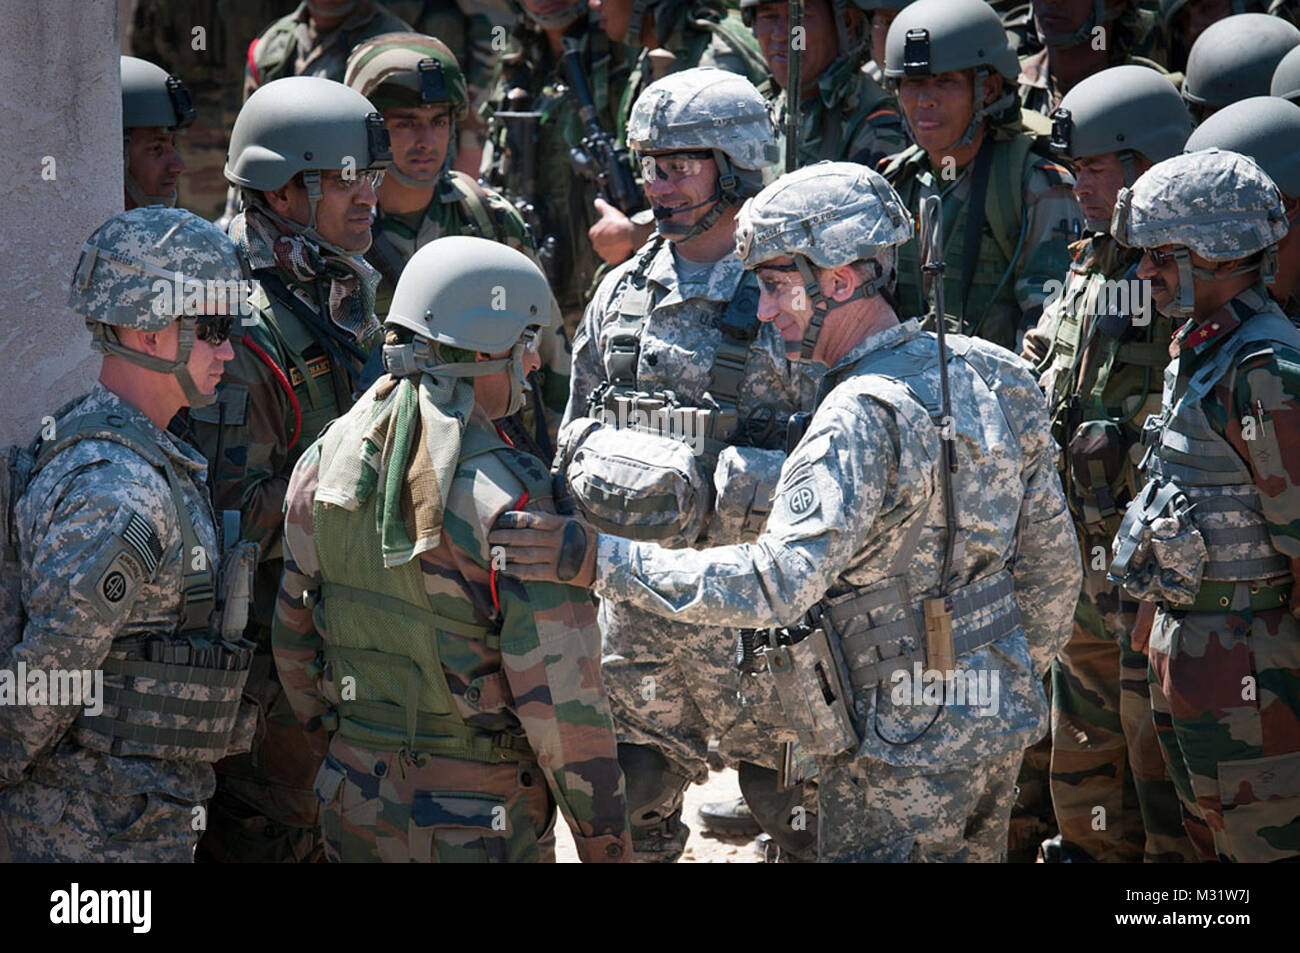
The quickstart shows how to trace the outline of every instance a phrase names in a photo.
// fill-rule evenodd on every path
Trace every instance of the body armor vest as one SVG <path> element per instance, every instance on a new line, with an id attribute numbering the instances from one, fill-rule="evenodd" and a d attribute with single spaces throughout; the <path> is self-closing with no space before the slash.
<path id="1" fill-rule="evenodd" d="M 330 634 L 323 653 L 337 685 L 350 676 L 355 689 L 337 704 L 338 734 L 350 742 L 372 749 L 430 754 L 493 763 L 534 758 L 525 735 L 487 731 L 467 725 L 458 711 L 441 663 L 438 632 L 445 632 L 482 641 L 492 650 L 500 647 L 500 630 L 435 612 L 425 588 L 420 559 L 385 569 L 375 532 L 377 496 L 374 492 L 354 510 L 314 503 L 314 537 L 322 582 L 320 589 L 305 596 L 318 630 Z M 472 426 L 465 431 L 460 462 L 496 450 L 502 445 Z M 336 453 L 353 450 L 339 445 L 342 428 L 333 428 L 322 437 L 321 468 L 325 468 Z"/>

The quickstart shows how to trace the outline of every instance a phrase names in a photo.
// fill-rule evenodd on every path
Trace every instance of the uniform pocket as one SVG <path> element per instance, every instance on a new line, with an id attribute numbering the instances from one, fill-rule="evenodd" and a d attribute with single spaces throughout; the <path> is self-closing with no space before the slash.
<path id="1" fill-rule="evenodd" d="M 1300 752 L 1245 761 L 1221 762 L 1218 767 L 1219 788 L 1223 814 L 1223 824 L 1231 859 L 1238 862 L 1269 862 L 1284 859 L 1295 859 L 1300 853 Z"/>
<path id="2" fill-rule="evenodd" d="M 424 850 L 420 845 L 427 845 L 430 860 L 443 863 L 481 863 L 534 862 L 538 860 L 537 836 L 528 815 L 524 798 L 518 796 L 512 805 L 503 797 L 491 794 L 416 792 L 412 805 L 410 838 L 413 860 L 422 858 L 413 855 Z"/>

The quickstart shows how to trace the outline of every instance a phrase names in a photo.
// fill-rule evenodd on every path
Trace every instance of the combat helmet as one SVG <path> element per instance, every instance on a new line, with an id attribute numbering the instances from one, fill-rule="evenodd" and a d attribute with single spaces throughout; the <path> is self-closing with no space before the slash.
<path id="1" fill-rule="evenodd" d="M 180 78 L 145 60 L 129 56 L 120 56 L 123 120 L 124 175 L 126 191 L 138 206 L 158 205 L 175 206 L 178 197 L 176 190 L 166 195 L 146 194 L 130 173 L 129 162 L 129 130 L 138 127 L 159 127 L 172 132 L 187 129 L 192 123 L 196 114 L 189 92 Z"/>
<path id="2" fill-rule="evenodd" d="M 1283 57 L 1300 43 L 1300 29 L 1281 19 L 1258 13 L 1248 13 L 1226 18 L 1211 25 L 1197 38 L 1189 54 L 1182 89 L 1182 98 L 1202 112 L 1217 110 L 1241 99 L 1269 94 L 1274 71 Z"/>
<path id="3" fill-rule="evenodd" d="M 414 335 L 410 343 L 383 346 L 384 368 L 396 378 L 420 373 L 456 377 L 475 377 L 512 368 L 509 415 L 521 408 L 527 384 L 524 372 L 524 352 L 537 346 L 537 331 L 551 325 L 551 293 L 544 274 L 526 255 L 501 243 L 473 236 L 447 236 L 428 243 L 415 252 L 399 278 L 385 322 L 386 326 L 405 329 Z M 476 362 L 476 353 L 494 354 L 510 349 L 510 357 Z"/>
<path id="4" fill-rule="evenodd" d="M 232 130 L 224 174 L 228 181 L 244 190 L 247 198 L 272 220 L 345 258 L 355 253 L 335 247 L 316 232 L 317 205 L 321 196 L 321 170 L 335 170 L 374 175 L 376 183 L 391 160 L 389 137 L 381 116 L 364 96 L 341 83 L 319 77 L 296 76 L 275 80 L 258 88 L 242 106 Z M 284 219 L 270 210 L 260 193 L 279 189 L 301 172 L 310 204 L 310 219 L 306 226 Z"/>
<path id="5" fill-rule="evenodd" d="M 101 353 L 114 355 L 146 369 L 176 377 L 191 407 L 213 404 L 216 395 L 201 395 L 186 366 L 196 334 L 197 321 L 215 326 L 198 332 L 221 338 L 228 335 L 230 322 L 247 308 L 240 263 L 233 242 L 218 228 L 187 210 L 155 206 L 138 208 L 115 215 L 97 229 L 84 244 L 69 288 L 68 307 L 82 315 L 93 337 L 92 346 Z M 129 349 L 120 342 L 114 327 L 152 333 L 164 329 L 178 319 L 181 323 L 177 356 L 171 360 Z"/>
<path id="6" fill-rule="evenodd" d="M 1070 159 L 1095 156 L 1114 152 L 1119 156 L 1126 186 L 1132 186 L 1138 177 L 1133 155 L 1140 154 L 1154 163 L 1179 154 L 1194 126 L 1176 90 L 1167 77 L 1148 67 L 1130 64 L 1108 68 L 1085 78 L 1068 92 L 1052 115 L 1051 147 L 1057 154 Z M 1089 220 L 1088 226 L 1095 231 L 1104 231 L 1110 222 Z"/>
<path id="7" fill-rule="evenodd" d="M 890 26 L 886 42 L 885 76 L 896 81 L 906 76 L 934 75 L 974 68 L 973 115 L 964 133 L 952 147 L 959 148 L 972 142 L 976 131 L 987 116 L 995 120 L 1017 106 L 1016 81 L 1020 70 L 1017 55 L 997 13 L 984 0 L 918 0 L 902 11 Z M 983 103 L 986 79 L 995 71 L 1007 81 L 1005 94 L 991 104 Z"/>
<path id="8" fill-rule="evenodd" d="M 1186 144 L 1186 151 L 1192 152 L 1212 147 L 1239 153 L 1253 159 L 1286 197 L 1300 197 L 1300 151 L 1295 144 L 1300 143 L 1300 105 L 1270 95 L 1250 98 L 1231 104 L 1208 118 L 1192 133 Z"/>
<path id="9" fill-rule="evenodd" d="M 1057 33 L 1042 31 L 1038 33 L 1043 45 L 1050 47 L 1071 47 L 1089 39 L 1096 27 L 1101 26 L 1121 16 L 1125 6 L 1133 0 L 1129 0 L 1113 9 L 1109 9 L 1108 0 L 1093 0 L 1092 10 L 1079 27 L 1069 33 Z M 1031 16 L 1034 3 L 1030 2 Z"/>
<path id="10" fill-rule="evenodd" d="M 468 93 L 466 79 L 454 54 L 443 42 L 433 37 L 416 33 L 393 32 L 376 36 L 354 47 L 348 58 L 344 84 L 362 94 L 379 110 L 440 105 L 449 106 L 451 120 L 463 120 L 468 113 Z M 431 180 L 425 181 L 406 175 L 392 162 L 386 172 L 404 185 L 414 188 L 429 187 Z M 449 146 L 438 176 L 450 169 L 453 151 Z M 455 142 L 455 125 L 448 143 Z"/>
<path id="11" fill-rule="evenodd" d="M 1131 247 L 1150 248 L 1172 243 L 1179 274 L 1179 297 L 1165 311 L 1173 317 L 1190 315 L 1194 308 L 1194 277 L 1213 278 L 1213 273 L 1191 264 L 1188 249 L 1211 261 L 1228 261 L 1263 253 L 1259 261 L 1247 262 L 1234 271 L 1234 275 L 1259 270 L 1266 283 L 1271 282 L 1276 265 L 1276 245 L 1288 232 L 1282 196 L 1276 185 L 1252 159 L 1239 153 L 1209 148 L 1174 156 L 1153 166 L 1131 187 L 1119 191 L 1110 231 L 1120 244 Z"/>
<path id="12" fill-rule="evenodd" d="M 1279 62 L 1272 77 L 1270 87 L 1270 95 L 1288 100 L 1294 103 L 1300 103 L 1300 45 L 1286 54 Z"/>
<path id="13" fill-rule="evenodd" d="M 670 74 L 648 86 L 637 98 L 627 123 L 628 148 L 639 154 L 668 151 L 710 151 L 717 165 L 718 179 L 713 195 L 703 203 L 676 211 L 687 211 L 713 202 L 710 212 L 681 236 L 673 235 L 678 242 L 693 238 L 711 227 L 728 207 L 739 206 L 744 199 L 757 193 L 762 187 L 762 170 L 779 159 L 774 129 L 767 104 L 756 88 L 743 76 L 724 70 L 697 67 Z M 662 235 L 673 230 L 658 212 Z"/>
<path id="14" fill-rule="evenodd" d="M 825 317 L 832 305 L 823 296 L 811 266 L 827 269 L 871 259 L 877 263 L 877 275 L 863 282 L 846 301 L 873 296 L 882 288 L 890 288 L 896 278 L 896 247 L 913 238 L 912 218 L 897 193 L 880 174 L 859 163 L 822 161 L 782 176 L 744 204 L 737 219 L 736 254 L 750 271 L 773 259 L 790 255 L 795 260 L 789 270 L 798 270 L 814 314 L 797 351 L 804 360 L 810 359 Z"/>

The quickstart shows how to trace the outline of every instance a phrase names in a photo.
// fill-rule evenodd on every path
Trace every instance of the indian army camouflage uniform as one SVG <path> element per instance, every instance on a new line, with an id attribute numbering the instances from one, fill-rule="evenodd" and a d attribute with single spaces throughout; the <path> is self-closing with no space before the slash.
<path id="1" fill-rule="evenodd" d="M 1127 501 L 1141 487 L 1135 457 L 1140 455 L 1141 421 L 1158 407 L 1160 379 L 1167 361 L 1172 320 L 1154 312 L 1137 340 L 1111 336 L 1100 330 L 1101 319 L 1112 314 L 1106 283 L 1130 280 L 1140 255 L 1119 246 L 1108 234 L 1096 233 L 1070 247 L 1075 257 L 1062 291 L 1045 309 L 1037 327 L 1026 335 L 1025 349 L 1045 356 L 1043 382 L 1053 416 L 1054 436 L 1062 448 L 1062 480 L 1080 541 L 1085 576 L 1070 641 L 1052 663 L 1051 787 L 1053 808 L 1064 840 L 1084 850 L 1094 861 L 1192 860 L 1152 722 L 1145 647 L 1132 643 L 1137 604 L 1106 578 L 1106 555 Z M 1105 809 L 1100 830 L 1095 808 Z"/>
<path id="2" fill-rule="evenodd" d="M 536 216 L 530 223 L 546 264 L 546 269 L 569 335 L 576 330 L 601 261 L 588 238 L 588 230 L 597 220 L 593 202 L 597 194 L 595 186 L 571 172 L 570 151 L 586 134 L 562 59 L 552 55 L 544 34 L 525 17 L 511 34 L 509 50 L 501 56 L 489 102 L 481 111 L 490 128 L 482 164 L 482 179 L 517 205 L 532 205 Z M 601 127 L 611 132 L 617 127 L 619 96 L 629 77 L 625 49 L 609 40 L 592 18 L 578 45 Z M 524 182 L 520 158 L 509 153 L 510 120 L 491 120 L 494 112 L 537 112 L 536 127 L 525 134 L 536 136 L 535 183 Z"/>
<path id="3" fill-rule="evenodd" d="M 1142 65 L 1166 73 L 1165 63 L 1164 34 L 1157 14 L 1149 10 L 1136 9 L 1133 3 L 1127 2 L 1120 20 L 1115 24 L 1112 33 L 1113 38 L 1105 68 L 1126 64 Z M 1025 110 L 1048 116 L 1058 107 L 1062 94 L 1051 80 L 1048 58 L 1049 48 L 1045 47 L 1036 53 L 1022 59 L 1018 87 L 1020 102 Z M 1182 77 L 1174 75 L 1169 78 L 1176 85 Z M 1087 37 L 1081 43 L 1092 43 L 1092 37 Z"/>
<path id="4" fill-rule="evenodd" d="M 249 46 L 267 22 L 288 7 L 284 0 L 137 0 L 131 28 L 131 54 L 155 63 L 184 78 L 197 114 L 192 125 L 175 140 L 187 166 L 179 186 L 179 204 L 210 220 L 220 216 L 225 206 L 229 186 L 223 175 L 229 133 L 244 99 L 243 82 Z M 201 46 L 194 30 L 202 27 Z"/>
<path id="5" fill-rule="evenodd" d="M 1148 484 L 1129 508 L 1115 543 L 1116 561 L 1110 570 L 1133 594 L 1158 601 L 1148 649 L 1156 727 L 1185 810 L 1184 824 L 1203 860 L 1258 862 L 1300 857 L 1300 704 L 1295 687 L 1300 676 L 1300 624 L 1291 590 L 1300 550 L 1300 462 L 1292 435 L 1300 425 L 1300 333 L 1257 282 L 1212 313 L 1177 329 L 1170 349 L 1175 358 L 1165 372 L 1162 413 L 1145 424 Z M 1284 210 L 1277 189 L 1250 160 L 1234 153 L 1202 150 L 1162 162 L 1141 177 L 1129 196 L 1121 192 L 1115 232 L 1121 242 L 1210 244 L 1218 257 L 1241 257 L 1285 234 Z M 1200 210 L 1200 236 L 1190 224 L 1164 224 L 1161 215 L 1187 217 L 1192 200 Z"/>
<path id="6" fill-rule="evenodd" d="M 213 764 L 228 751 L 247 750 L 253 728 L 252 711 L 241 707 L 240 693 L 247 675 L 247 651 L 208 640 L 219 548 L 203 457 L 158 428 L 143 411 L 96 382 L 88 394 L 55 412 L 52 426 L 34 446 L 36 471 L 13 511 L 18 563 L 11 563 L 6 537 L 4 572 L 21 573 L 22 626 L 17 643 L 0 640 L 0 672 L 45 671 L 53 684 L 56 672 L 103 672 L 102 712 L 90 716 L 81 705 L 0 705 L 0 858 L 21 862 L 191 862 L 205 802 L 214 792 Z M 175 320 L 118 319 L 133 301 L 150 307 L 138 272 L 124 276 L 108 262 L 183 267 L 190 276 L 237 275 L 237 262 L 220 232 L 205 226 L 226 251 L 188 240 L 190 213 L 153 207 L 126 213 L 103 225 L 83 250 L 70 306 L 92 319 L 157 331 Z M 179 232 L 186 251 L 178 255 L 166 238 Z"/>
<path id="7" fill-rule="evenodd" d="M 385 375 L 302 457 L 287 496 L 284 571 L 275 624 L 275 652 L 287 694 L 322 765 L 317 781 L 327 853 L 334 861 L 553 861 L 555 805 L 563 811 L 583 861 L 627 860 L 631 851 L 613 722 L 601 679 L 598 629 L 588 592 L 572 586 L 522 583 L 498 574 L 486 533 L 501 513 L 516 508 L 553 513 L 550 476 L 540 461 L 505 444 L 464 378 L 457 382 L 444 352 L 432 357 L 449 375 L 420 375 L 419 384 Z M 492 283 L 490 251 L 465 247 L 482 239 L 446 238 L 418 251 L 395 295 L 396 325 L 427 325 L 469 352 L 495 351 L 462 314 L 460 302 L 485 297 Z M 401 401 L 419 401 L 419 432 L 407 462 L 348 460 L 359 442 L 401 426 Z M 539 314 L 550 292 L 536 267 L 527 287 L 516 278 L 506 301 L 522 302 L 505 320 Z M 400 535 L 384 518 L 394 465 L 400 466 L 402 523 Z M 433 428 L 450 426 L 460 443 L 448 461 L 433 456 L 447 441 Z M 441 515 L 420 517 L 429 481 Z M 425 318 L 421 304 L 441 300 L 446 313 Z M 445 265 L 442 274 L 432 274 L 431 260 Z M 415 284 L 415 309 L 405 290 Z M 479 274 L 481 287 L 462 287 Z"/>
<path id="8" fill-rule="evenodd" d="M 1051 459 L 1052 447 L 1041 396 L 1023 365 L 982 341 L 950 337 L 952 404 L 961 453 L 956 490 L 965 557 L 953 563 L 958 580 L 983 591 L 1015 581 L 987 610 L 1003 635 L 958 660 L 959 668 L 999 677 L 998 710 L 983 717 L 975 707 L 947 707 L 927 731 L 935 709 L 893 704 L 889 685 L 854 681 L 855 721 L 866 728 L 857 756 L 818 762 L 819 861 L 998 860 L 1005 856 L 1007 822 L 1022 751 L 1045 727 L 1047 708 L 1039 677 L 1066 636 L 1078 585 L 1077 554 Z M 661 550 L 652 545 L 601 535 L 596 590 L 605 605 L 638 606 L 689 624 L 758 627 L 789 625 L 818 600 L 878 588 L 892 573 L 904 572 L 910 592 L 918 595 L 936 590 L 944 546 L 929 514 L 931 497 L 938 493 L 939 436 L 925 408 L 889 378 L 901 373 L 937 392 L 934 338 L 913 320 L 868 337 L 828 371 L 810 428 L 783 467 L 765 532 L 756 543 L 697 551 Z M 699 665 L 717 649 L 694 641 L 684 647 L 683 662 Z M 915 522 L 924 522 L 910 560 L 895 560 Z M 879 736 L 900 742 L 921 734 L 914 745 L 889 745 Z"/>

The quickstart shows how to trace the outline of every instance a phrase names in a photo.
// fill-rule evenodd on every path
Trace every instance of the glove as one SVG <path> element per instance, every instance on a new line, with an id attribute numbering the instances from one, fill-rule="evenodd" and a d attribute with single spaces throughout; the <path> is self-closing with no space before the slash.
<path id="1" fill-rule="evenodd" d="M 502 514 L 489 534 L 489 545 L 504 548 L 504 565 L 500 570 L 520 580 L 547 582 L 588 588 L 594 583 L 598 535 L 594 527 L 579 518 L 537 512 L 509 511 Z"/>

